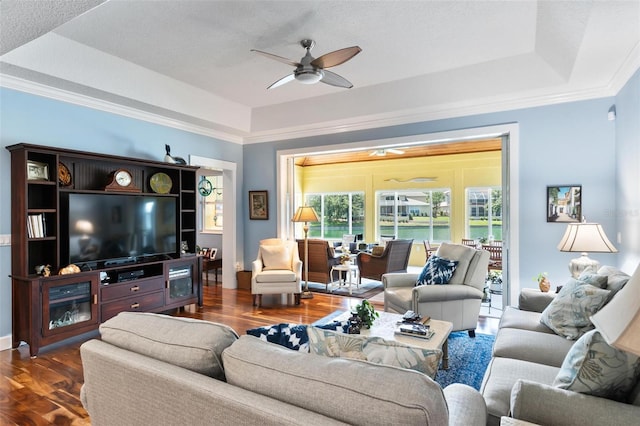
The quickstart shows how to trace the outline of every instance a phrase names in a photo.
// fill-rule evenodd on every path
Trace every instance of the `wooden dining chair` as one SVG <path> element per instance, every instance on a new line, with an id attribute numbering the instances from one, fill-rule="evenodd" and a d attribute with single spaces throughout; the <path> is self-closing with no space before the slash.
<path id="1" fill-rule="evenodd" d="M 426 260 L 427 262 L 431 255 L 435 253 L 437 249 L 437 247 L 432 247 L 429 241 L 428 240 L 424 240 L 423 242 L 425 250 L 425 255 L 426 257 L 425 262 Z"/>
<path id="2" fill-rule="evenodd" d="M 488 269 L 489 271 L 494 270 L 502 270 L 502 247 L 493 245 L 483 245 L 481 249 L 488 251 L 490 255 L 489 260 Z"/>

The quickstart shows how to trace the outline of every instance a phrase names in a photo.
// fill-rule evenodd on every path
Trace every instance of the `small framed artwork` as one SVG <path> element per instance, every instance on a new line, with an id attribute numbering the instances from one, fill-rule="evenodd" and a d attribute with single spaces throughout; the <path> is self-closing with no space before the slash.
<path id="1" fill-rule="evenodd" d="M 207 256 L 208 258 L 209 254 L 210 249 L 205 247 L 202 247 L 200 250 L 200 252 L 198 254 L 206 258 Z"/>
<path id="2" fill-rule="evenodd" d="M 268 193 L 265 189 L 264 191 L 249 191 L 249 212 L 251 220 L 268 220 Z"/>
<path id="3" fill-rule="evenodd" d="M 209 259 L 213 260 L 217 257 L 216 256 L 218 249 L 216 248 L 211 248 L 209 252 Z"/>
<path id="4" fill-rule="evenodd" d="M 553 186 L 547 186 L 547 222 L 560 223 L 581 222 L 582 214 L 582 185 L 555 185 Z"/>
<path id="5" fill-rule="evenodd" d="M 44 163 L 28 160 L 27 163 L 27 180 L 49 180 L 48 165 Z"/>

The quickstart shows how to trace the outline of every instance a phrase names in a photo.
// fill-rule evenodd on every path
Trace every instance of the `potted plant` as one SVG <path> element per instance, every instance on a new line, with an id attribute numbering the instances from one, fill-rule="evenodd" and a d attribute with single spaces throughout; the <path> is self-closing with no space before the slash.
<path id="1" fill-rule="evenodd" d="M 547 272 L 543 272 L 536 275 L 538 276 L 533 279 L 538 282 L 540 290 L 543 292 L 547 292 L 549 291 L 551 286 L 549 281 Z"/>
<path id="2" fill-rule="evenodd" d="M 487 282 L 488 280 L 490 290 L 493 291 L 497 292 L 502 291 L 502 271 L 496 270 L 491 270 L 488 275 Z"/>
<path id="3" fill-rule="evenodd" d="M 360 304 L 355 305 L 355 312 L 362 322 L 365 328 L 370 328 L 375 320 L 375 319 L 379 317 L 379 313 L 375 311 L 374 307 L 368 300 L 364 300 Z"/>

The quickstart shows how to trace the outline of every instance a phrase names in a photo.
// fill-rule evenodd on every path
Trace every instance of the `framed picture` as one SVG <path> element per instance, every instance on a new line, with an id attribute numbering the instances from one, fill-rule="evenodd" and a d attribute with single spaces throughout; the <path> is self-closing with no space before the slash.
<path id="1" fill-rule="evenodd" d="M 581 222 L 582 214 L 582 204 L 581 200 L 582 192 L 582 185 L 556 185 L 554 186 L 547 186 L 547 222 L 561 223 L 576 222 Z"/>
<path id="2" fill-rule="evenodd" d="M 200 252 L 198 254 L 204 257 L 208 257 L 210 249 L 205 247 L 202 247 L 200 250 Z"/>
<path id="3" fill-rule="evenodd" d="M 49 180 L 48 165 L 44 163 L 28 160 L 27 163 L 27 180 Z"/>
<path id="4" fill-rule="evenodd" d="M 218 249 L 216 248 L 211 248 L 209 252 L 209 259 L 214 260 L 216 256 Z"/>
<path id="5" fill-rule="evenodd" d="M 268 193 L 265 189 L 264 191 L 249 191 L 249 211 L 250 219 L 255 220 L 268 220 Z"/>

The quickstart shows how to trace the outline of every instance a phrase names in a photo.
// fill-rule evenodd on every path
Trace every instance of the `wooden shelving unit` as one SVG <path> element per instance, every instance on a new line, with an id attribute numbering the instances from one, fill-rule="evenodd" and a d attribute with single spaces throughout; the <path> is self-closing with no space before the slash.
<path id="1" fill-rule="evenodd" d="M 122 311 L 143 311 L 158 312 L 194 303 L 202 304 L 201 264 L 195 254 L 196 230 L 196 167 L 25 144 L 19 144 L 6 147 L 11 153 L 12 201 L 11 208 L 13 319 L 13 348 L 23 341 L 29 344 L 31 355 L 35 357 L 40 347 L 95 329 L 102 322 Z M 84 271 L 71 275 L 54 275 L 69 262 L 68 194 L 105 194 L 109 176 L 118 169 L 125 169 L 131 173 L 134 190 L 123 188 L 122 193 L 176 198 L 176 251 L 161 258 L 155 257 L 137 259 L 131 264 L 115 264 L 100 263 L 80 265 Z M 157 193 L 152 190 L 150 180 L 153 175 L 160 172 L 169 176 L 173 185 L 168 193 Z M 37 265 L 51 265 L 52 277 L 43 277 L 35 273 Z M 35 234 L 28 229 L 29 216 L 36 216 L 40 230 Z M 189 250 L 184 254 L 181 249 L 181 242 L 185 242 Z M 71 178 L 69 182 L 61 178 L 67 171 Z M 110 188 L 108 194 L 119 193 Z M 63 297 L 65 291 L 70 293 L 69 297 Z"/>

